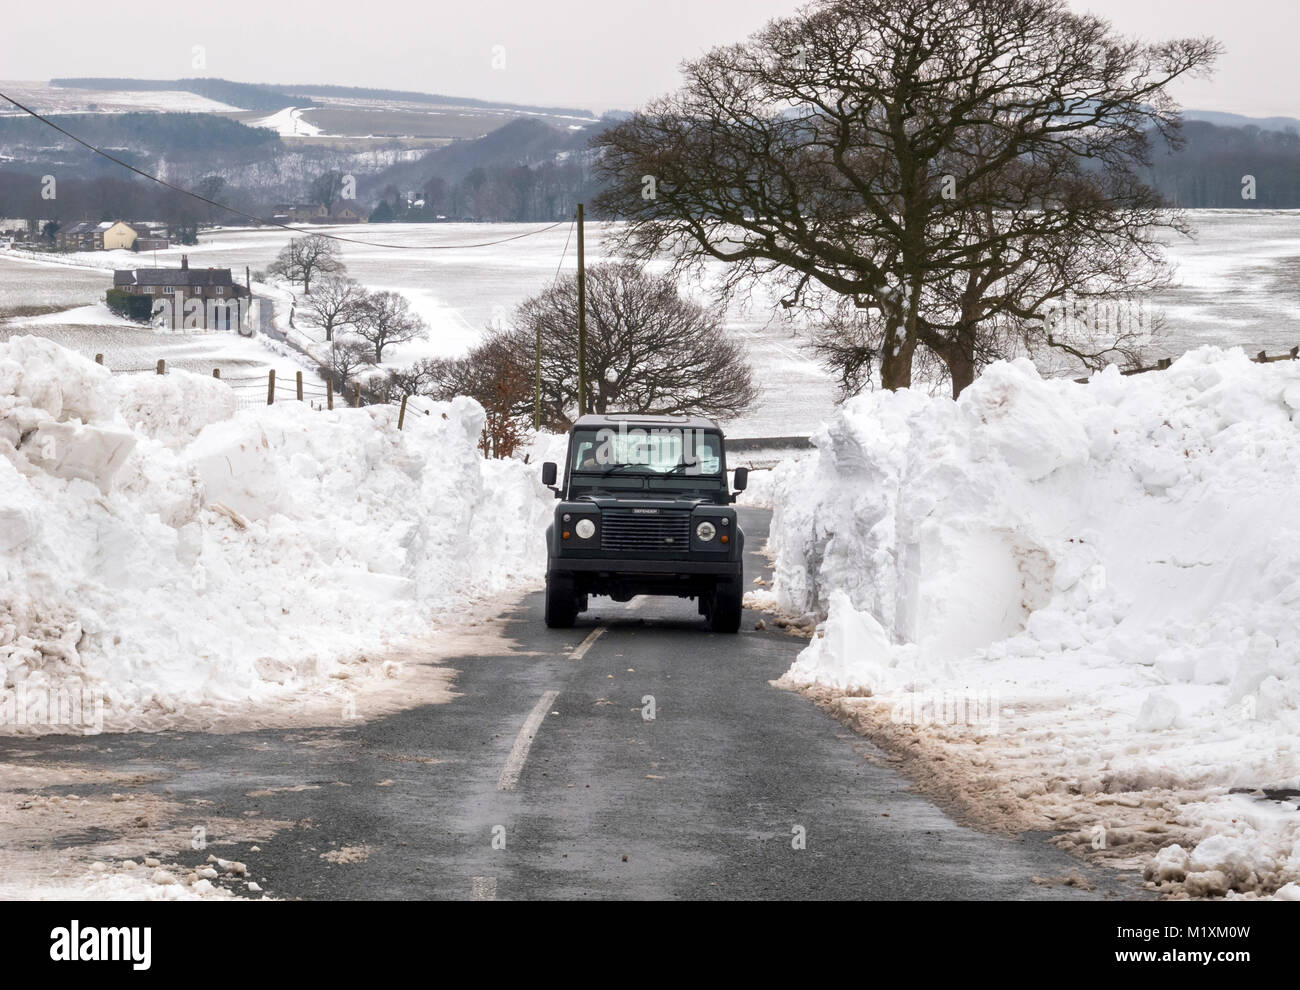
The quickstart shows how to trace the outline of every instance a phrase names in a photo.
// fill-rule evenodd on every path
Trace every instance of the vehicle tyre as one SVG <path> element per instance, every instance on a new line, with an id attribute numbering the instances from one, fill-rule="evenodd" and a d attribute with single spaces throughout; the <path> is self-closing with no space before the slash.
<path id="1" fill-rule="evenodd" d="M 578 611 L 578 602 L 572 577 L 554 573 L 548 573 L 546 583 L 545 614 L 545 622 L 548 628 L 570 628 L 574 625 Z"/>
<path id="2" fill-rule="evenodd" d="M 733 634 L 738 632 L 742 615 L 742 589 L 740 581 L 719 581 L 711 598 L 707 617 L 710 630 L 714 632 Z"/>

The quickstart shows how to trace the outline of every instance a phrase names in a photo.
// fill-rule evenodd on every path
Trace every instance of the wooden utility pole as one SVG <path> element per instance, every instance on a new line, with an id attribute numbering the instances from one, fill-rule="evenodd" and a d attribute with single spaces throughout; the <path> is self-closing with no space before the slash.
<path id="1" fill-rule="evenodd" d="M 541 404 L 542 343 L 542 337 L 541 320 L 537 324 L 535 352 L 535 390 L 534 419 L 533 423 L 535 432 L 540 430 Z"/>
<path id="2" fill-rule="evenodd" d="M 584 206 L 580 202 L 577 206 L 578 310 L 578 411 L 580 416 L 587 413 L 588 405 L 585 350 L 586 346 L 586 290 L 585 267 Z"/>
<path id="3" fill-rule="evenodd" d="M 273 405 L 275 396 L 275 370 L 270 368 L 268 376 L 268 384 L 267 405 Z"/>

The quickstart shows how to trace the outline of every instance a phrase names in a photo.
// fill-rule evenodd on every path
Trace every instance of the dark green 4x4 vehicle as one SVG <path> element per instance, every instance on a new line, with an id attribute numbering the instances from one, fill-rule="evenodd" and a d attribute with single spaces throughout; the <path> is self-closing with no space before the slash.
<path id="1" fill-rule="evenodd" d="M 740 530 L 728 485 L 724 435 L 715 423 L 698 417 L 613 414 L 580 417 L 570 432 L 562 485 L 557 487 L 558 466 L 550 462 L 543 465 L 543 480 L 561 501 L 547 530 L 548 560 L 545 615 L 548 627 L 571 627 L 593 594 L 625 602 L 639 595 L 666 595 L 696 600 L 712 631 L 735 633 L 739 628 L 742 606 L 744 533 Z M 733 485 L 738 493 L 746 488 L 748 469 L 736 468 Z"/>

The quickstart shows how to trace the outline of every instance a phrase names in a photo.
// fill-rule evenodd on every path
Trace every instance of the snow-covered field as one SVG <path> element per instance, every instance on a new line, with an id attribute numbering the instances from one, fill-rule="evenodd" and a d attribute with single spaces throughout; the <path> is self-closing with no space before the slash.
<path id="1" fill-rule="evenodd" d="M 197 705 L 210 715 L 316 696 L 348 703 L 354 684 L 394 673 L 381 659 L 385 647 L 454 627 L 478 600 L 537 582 L 544 566 L 538 534 L 553 502 L 533 469 L 517 461 L 486 461 L 476 449 L 483 412 L 471 399 L 433 405 L 429 415 L 408 415 L 404 431 L 396 430 L 396 409 L 385 406 L 318 412 L 296 401 L 237 412 L 237 395 L 224 383 L 184 372 L 119 376 L 43 338 L 27 336 L 0 343 L 0 651 L 5 686 L 37 702 L 69 689 L 102 703 L 104 728 L 149 729 Z"/>
<path id="2" fill-rule="evenodd" d="M 321 228 L 336 235 L 394 246 L 376 247 L 345 243 L 339 246 L 350 275 L 371 289 L 400 291 L 431 328 L 426 338 L 385 350 L 385 364 L 399 364 L 430 356 L 464 354 L 490 326 L 505 326 L 518 303 L 549 286 L 559 270 L 572 273 L 576 266 L 576 247 L 567 225 L 489 248 L 471 246 L 540 230 L 544 225 L 509 224 L 335 225 Z M 786 322 L 761 301 L 733 304 L 726 319 L 732 331 L 746 340 L 760 393 L 758 404 L 740 419 L 725 425 L 733 435 L 764 436 L 806 435 L 834 411 L 833 386 L 823 370 L 805 353 Z M 0 312 L 7 306 L 101 301 L 111 279 L 96 280 L 92 270 L 153 264 L 155 255 L 142 256 L 124 252 L 95 252 L 56 257 L 63 265 L 7 257 L 0 251 Z M 230 267 L 240 277 L 245 267 L 263 271 L 293 234 L 286 231 L 229 229 L 203 233 L 200 245 L 156 252 L 159 267 L 179 266 L 182 253 L 189 256 L 192 267 Z M 587 224 L 587 255 L 590 265 L 604 260 L 602 224 Z M 151 351 L 122 359 L 137 367 L 167 355 Z M 97 351 L 93 338 L 80 345 L 62 337 L 61 341 L 91 355 Z M 68 263 L 91 267 L 92 271 L 68 267 Z M 687 289 L 702 298 L 706 297 L 700 289 Z"/>
<path id="3" fill-rule="evenodd" d="M 430 225 L 352 225 L 322 228 L 341 236 L 393 246 L 340 245 L 351 275 L 372 289 L 401 291 L 431 327 L 427 339 L 391 349 L 393 364 L 428 356 L 463 354 L 490 325 L 505 325 L 515 305 L 549 285 L 564 254 L 563 271 L 572 272 L 577 260 L 568 225 L 490 248 L 471 246 L 538 230 L 544 225 L 496 224 L 438 224 Z M 1291 290 L 1300 267 L 1300 213 L 1285 211 L 1202 211 L 1193 215 L 1199 239 L 1169 244 L 1181 284 L 1156 300 L 1166 317 L 1167 332 L 1150 346 L 1149 357 L 1175 356 L 1203 344 L 1243 347 L 1248 353 L 1285 351 L 1300 343 L 1300 306 Z M 728 327 L 746 341 L 761 395 L 754 409 L 726 427 L 735 436 L 807 435 L 834 413 L 834 384 L 805 350 L 797 329 L 761 299 L 734 302 L 728 313 Z M 93 270 L 153 263 L 153 256 L 103 252 L 71 255 L 60 260 L 84 267 L 22 261 L 0 255 L 0 318 L 8 306 L 82 305 L 102 299 L 107 284 Z M 177 266 L 182 252 L 197 266 L 265 269 L 292 234 L 282 230 L 229 229 L 203 233 L 201 245 L 156 252 L 159 266 Z M 604 259 L 602 224 L 588 224 L 588 256 L 592 264 Z M 83 346 L 66 336 L 60 340 L 86 353 L 95 353 L 93 340 Z M 140 355 L 131 365 L 147 364 L 166 354 Z"/>
<path id="4" fill-rule="evenodd" d="M 2 81 L 0 85 L 7 94 L 42 114 L 155 112 L 164 113 L 218 113 L 237 112 L 238 108 L 186 91 L 101 90 L 57 87 L 44 82 L 16 81 Z M 6 103 L 0 109 L 0 116 L 20 116 L 24 112 Z"/>
<path id="5" fill-rule="evenodd" d="M 773 495 L 774 590 L 756 592 L 752 602 L 828 617 L 786 677 L 867 733 L 918 762 L 915 773 L 979 818 L 1012 827 L 1064 829 L 1063 842 L 1142 868 L 1174 894 L 1300 894 L 1300 523 L 1295 512 L 1300 468 L 1300 363 L 1254 364 L 1240 351 L 1203 348 L 1180 358 L 1169 371 L 1125 378 L 1112 368 L 1085 385 L 1042 379 L 1028 362 L 993 365 L 957 402 L 912 391 L 855 398 L 816 437 L 817 457 L 778 469 Z"/>

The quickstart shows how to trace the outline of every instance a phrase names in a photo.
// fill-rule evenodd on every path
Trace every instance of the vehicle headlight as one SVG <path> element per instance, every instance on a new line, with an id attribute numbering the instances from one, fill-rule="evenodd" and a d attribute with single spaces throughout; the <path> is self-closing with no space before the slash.
<path id="1" fill-rule="evenodd" d="M 576 523 L 574 530 L 577 536 L 582 539 L 589 539 L 594 536 L 596 529 L 595 523 L 591 519 L 583 518 Z"/>
<path id="2" fill-rule="evenodd" d="M 698 539 L 704 542 L 709 542 L 716 536 L 716 529 L 712 522 L 706 521 L 701 521 L 696 528 L 696 534 Z"/>

